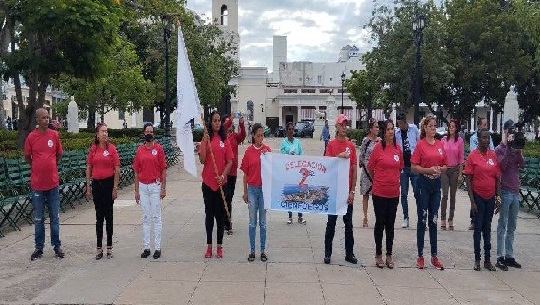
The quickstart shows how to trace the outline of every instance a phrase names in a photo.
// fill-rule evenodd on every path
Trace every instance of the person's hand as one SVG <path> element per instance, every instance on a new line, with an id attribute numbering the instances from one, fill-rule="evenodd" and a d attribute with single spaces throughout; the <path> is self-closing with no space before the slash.
<path id="1" fill-rule="evenodd" d="M 263 155 L 267 153 L 268 151 L 269 153 L 268 149 L 264 148 L 261 150 L 261 152 Z"/>
<path id="2" fill-rule="evenodd" d="M 164 188 L 162 188 L 160 192 L 160 198 L 163 199 L 166 197 L 166 189 Z"/>
<path id="3" fill-rule="evenodd" d="M 248 197 L 246 193 L 244 193 L 242 197 L 242 198 L 246 204 L 250 203 L 248 201 Z"/>
<path id="4" fill-rule="evenodd" d="M 91 186 L 87 186 L 86 195 L 87 198 L 90 199 L 92 198 L 92 190 Z"/>
<path id="5" fill-rule="evenodd" d="M 239 119 L 239 124 L 243 124 L 244 123 L 244 119 L 242 115 Z"/>
<path id="6" fill-rule="evenodd" d="M 509 134 L 506 140 L 506 143 L 505 144 L 509 142 L 512 142 L 514 139 L 514 134 Z"/>
<path id="7" fill-rule="evenodd" d="M 216 178 L 219 186 L 223 185 L 225 183 L 225 179 L 224 175 L 219 175 L 221 176 L 217 176 Z"/>
<path id="8" fill-rule="evenodd" d="M 350 156 L 350 152 L 345 151 L 341 153 L 336 156 L 336 157 L 348 159 Z"/>
<path id="9" fill-rule="evenodd" d="M 477 203 L 471 203 L 471 212 L 474 216 L 478 211 L 478 208 L 476 204 Z"/>
<path id="10" fill-rule="evenodd" d="M 458 180 L 459 184 L 461 184 L 463 180 L 463 176 L 460 172 L 458 175 Z"/>
<path id="11" fill-rule="evenodd" d="M 347 201 L 348 205 L 349 205 L 353 204 L 354 200 L 355 193 L 353 190 L 351 193 L 350 191 L 348 197 Z"/>
<path id="12" fill-rule="evenodd" d="M 118 191 L 117 188 L 113 188 L 112 192 L 112 196 L 113 200 L 117 199 L 118 195 Z"/>
<path id="13" fill-rule="evenodd" d="M 140 204 L 140 195 L 137 189 L 135 192 L 135 200 L 138 205 Z"/>

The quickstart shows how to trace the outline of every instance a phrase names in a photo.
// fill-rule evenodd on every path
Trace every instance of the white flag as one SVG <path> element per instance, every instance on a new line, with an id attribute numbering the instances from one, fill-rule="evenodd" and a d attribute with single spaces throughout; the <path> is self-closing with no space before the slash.
<path id="1" fill-rule="evenodd" d="M 185 170 L 195 177 L 197 177 L 197 170 L 196 166 L 193 140 L 192 127 L 190 121 L 200 117 L 201 109 L 200 103 L 191 68 L 181 28 L 182 27 L 178 26 L 178 49 L 177 72 L 177 128 L 176 137 L 178 146 L 183 153 Z"/>

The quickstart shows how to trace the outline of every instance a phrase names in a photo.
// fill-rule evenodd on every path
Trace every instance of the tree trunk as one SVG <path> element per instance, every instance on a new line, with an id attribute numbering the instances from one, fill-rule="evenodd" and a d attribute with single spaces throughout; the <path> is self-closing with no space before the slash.
<path id="1" fill-rule="evenodd" d="M 96 124 L 96 109 L 95 105 L 91 105 L 88 107 L 88 111 L 87 128 L 91 130 L 92 130 L 95 128 Z"/>
<path id="2" fill-rule="evenodd" d="M 154 113 L 153 106 L 149 106 L 144 108 L 143 109 L 143 122 L 150 122 L 154 123 Z"/>

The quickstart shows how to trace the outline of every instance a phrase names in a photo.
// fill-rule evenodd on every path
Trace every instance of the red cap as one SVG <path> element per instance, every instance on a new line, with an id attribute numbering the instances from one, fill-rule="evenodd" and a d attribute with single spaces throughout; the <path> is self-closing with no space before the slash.
<path id="1" fill-rule="evenodd" d="M 347 121 L 348 123 L 349 120 L 345 114 L 339 114 L 336 120 L 336 124 L 341 124 L 345 121 Z"/>

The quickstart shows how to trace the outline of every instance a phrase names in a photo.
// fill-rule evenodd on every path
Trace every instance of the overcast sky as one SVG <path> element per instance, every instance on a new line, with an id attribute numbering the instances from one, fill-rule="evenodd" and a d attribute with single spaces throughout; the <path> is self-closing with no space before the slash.
<path id="1" fill-rule="evenodd" d="M 362 28 L 370 19 L 373 7 L 373 0 L 239 0 L 240 57 L 242 66 L 265 66 L 272 70 L 272 35 L 287 35 L 288 52 L 287 56 L 289 61 L 336 62 L 341 48 L 348 44 L 358 46 L 362 53 L 371 49 L 368 32 Z M 212 0 L 187 0 L 187 7 L 199 14 L 211 17 L 211 10 Z"/>

